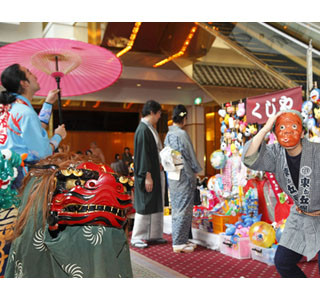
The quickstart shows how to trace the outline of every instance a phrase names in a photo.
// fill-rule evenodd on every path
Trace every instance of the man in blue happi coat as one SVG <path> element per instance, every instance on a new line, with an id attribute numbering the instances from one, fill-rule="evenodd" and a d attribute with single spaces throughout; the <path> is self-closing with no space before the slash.
<path id="1" fill-rule="evenodd" d="M 66 136 L 65 126 L 61 125 L 56 128 L 53 136 L 50 140 L 45 130 L 48 126 L 52 111 L 52 106 L 56 101 L 59 90 L 51 90 L 46 99 L 39 114 L 36 113 L 31 104 L 32 99 L 34 95 L 40 88 L 37 77 L 26 68 L 18 64 L 13 64 L 5 69 L 1 75 L 1 82 L 5 90 L 0 95 L 0 150 L 8 149 L 19 154 L 27 154 L 25 162 L 32 164 L 52 154 Z M 6 229 L 12 225 L 17 215 L 17 208 L 12 201 L 14 199 L 1 199 L 0 206 L 0 233 L 5 233 Z M 13 188 L 18 188 L 28 169 L 27 165 L 26 168 L 19 168 L 18 176 L 13 184 Z M 4 272 L 6 255 L 1 255 L 0 263 L 0 278 Z M 8 244 L 5 245 L 6 249 L 8 249 Z"/>

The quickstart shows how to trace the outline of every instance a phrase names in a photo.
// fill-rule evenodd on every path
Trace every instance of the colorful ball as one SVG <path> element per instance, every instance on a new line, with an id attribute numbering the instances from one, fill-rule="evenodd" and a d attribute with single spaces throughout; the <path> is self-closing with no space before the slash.
<path id="1" fill-rule="evenodd" d="M 224 151 L 219 150 L 215 150 L 210 156 L 210 161 L 213 168 L 218 169 L 223 169 L 226 163 L 227 159 L 227 158 L 223 152 Z"/>
<path id="2" fill-rule="evenodd" d="M 249 232 L 249 236 L 251 243 L 257 246 L 265 248 L 269 248 L 270 247 L 275 243 L 276 239 L 276 234 L 274 228 L 269 224 L 265 222 L 261 221 L 254 223 L 250 228 Z"/>
<path id="3" fill-rule="evenodd" d="M 220 202 L 223 198 L 222 197 L 224 190 L 223 182 L 223 178 L 221 174 L 217 174 L 215 175 L 210 177 L 207 183 L 207 186 L 209 190 L 214 191 L 214 192 Z"/>

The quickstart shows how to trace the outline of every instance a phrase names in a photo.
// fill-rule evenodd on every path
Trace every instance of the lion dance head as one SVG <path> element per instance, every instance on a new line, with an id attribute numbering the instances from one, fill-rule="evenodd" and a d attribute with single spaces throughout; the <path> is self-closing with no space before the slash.
<path id="1" fill-rule="evenodd" d="M 22 212 L 17 221 L 15 238 L 20 235 L 30 215 L 33 207 L 42 207 L 43 224 L 48 223 L 50 232 L 56 232 L 56 235 L 67 226 L 99 225 L 118 228 L 122 228 L 126 223 L 127 219 L 126 215 L 128 210 L 132 209 L 131 192 L 133 185 L 133 181 L 128 177 L 118 175 L 108 166 L 86 156 L 73 153 L 56 153 L 31 167 L 29 172 L 24 181 L 24 187 L 29 184 L 33 185 L 25 207 Z M 31 182 L 32 177 L 37 179 Z"/>
<path id="2" fill-rule="evenodd" d="M 126 210 L 131 207 L 131 197 L 128 191 L 133 185 L 131 179 L 115 174 L 112 169 L 105 165 L 99 165 L 91 162 L 82 163 L 76 167 L 70 166 L 66 169 L 59 170 L 55 175 L 56 186 L 50 206 L 50 211 L 48 219 L 49 226 L 53 226 L 57 224 L 70 225 L 101 225 L 121 228 L 124 224 L 126 220 Z"/>

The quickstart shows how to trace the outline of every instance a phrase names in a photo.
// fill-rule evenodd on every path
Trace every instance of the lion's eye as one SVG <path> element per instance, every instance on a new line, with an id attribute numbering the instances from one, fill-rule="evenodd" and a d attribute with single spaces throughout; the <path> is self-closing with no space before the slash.
<path id="1" fill-rule="evenodd" d="M 121 176 L 119 179 L 120 183 L 125 184 L 128 182 L 128 178 L 124 176 Z"/>
<path id="2" fill-rule="evenodd" d="M 296 124 L 294 124 L 293 123 L 292 128 L 296 130 L 298 128 Z"/>
<path id="3" fill-rule="evenodd" d="M 73 169 L 73 174 L 78 177 L 82 176 L 83 175 L 83 171 L 81 170 L 75 169 L 74 171 Z"/>
<path id="4" fill-rule="evenodd" d="M 76 179 L 70 179 L 66 181 L 66 188 L 69 190 L 74 187 L 79 185 L 82 186 L 86 183 L 85 182 L 84 180 Z"/>
<path id="5" fill-rule="evenodd" d="M 72 173 L 72 169 L 68 169 L 70 168 L 62 170 L 61 169 L 61 173 L 65 176 L 70 176 Z"/>
<path id="6" fill-rule="evenodd" d="M 283 126 L 282 124 L 280 127 L 280 130 L 284 130 L 285 128 L 284 124 Z"/>

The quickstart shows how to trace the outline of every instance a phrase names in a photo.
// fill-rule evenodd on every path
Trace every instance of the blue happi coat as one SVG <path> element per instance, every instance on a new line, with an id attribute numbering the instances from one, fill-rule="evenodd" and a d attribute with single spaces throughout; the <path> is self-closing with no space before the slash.
<path id="1" fill-rule="evenodd" d="M 52 105 L 45 102 L 38 116 L 28 99 L 20 95 L 17 95 L 17 101 L 11 104 L 11 107 L 7 113 L 2 113 L 0 117 L 0 150 L 9 149 L 14 151 L 19 154 L 28 153 L 27 162 L 34 162 L 46 157 L 47 156 L 52 154 L 52 148 L 49 144 L 53 144 L 57 148 L 61 140 L 61 135 L 56 134 L 49 140 L 46 130 L 41 126 L 41 122 L 48 124 L 51 115 Z"/>

